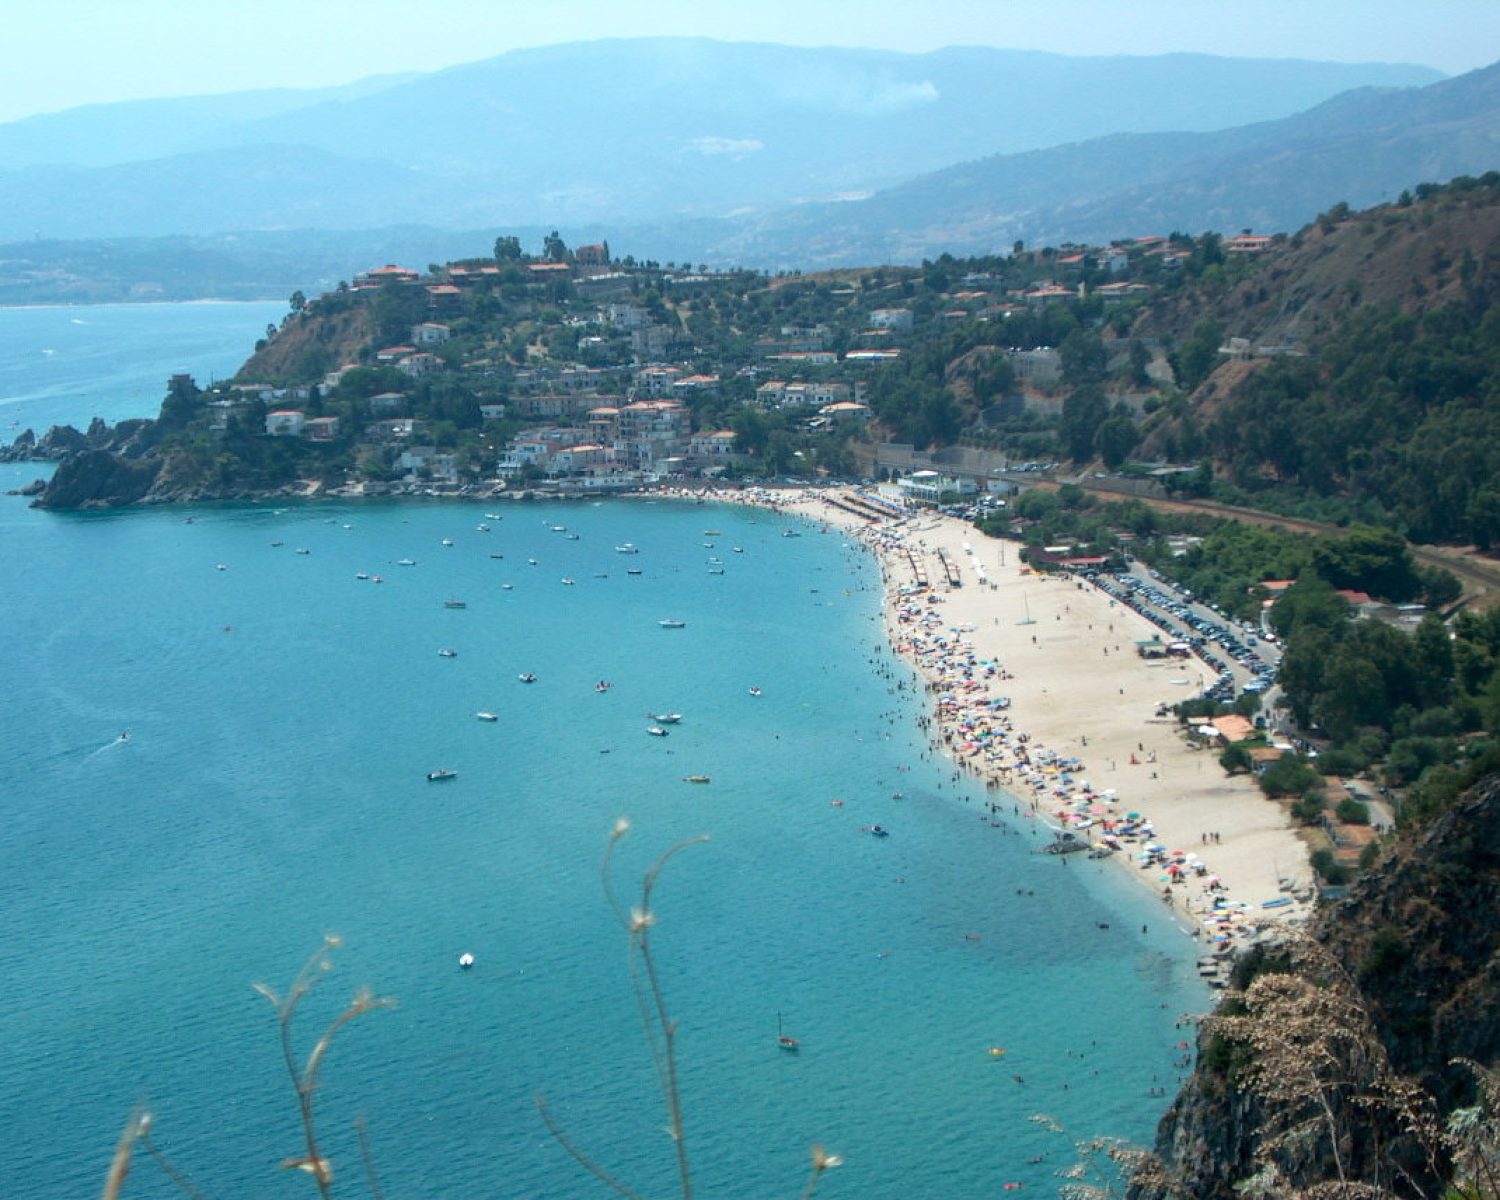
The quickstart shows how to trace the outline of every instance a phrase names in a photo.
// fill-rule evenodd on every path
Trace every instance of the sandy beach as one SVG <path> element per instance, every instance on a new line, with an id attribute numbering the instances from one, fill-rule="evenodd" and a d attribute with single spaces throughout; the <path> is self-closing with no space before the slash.
<path id="1" fill-rule="evenodd" d="M 993 791 L 997 807 L 1070 831 L 1097 849 L 1117 847 L 1109 858 L 1172 906 L 1175 918 L 1191 935 L 1223 944 L 1237 944 L 1267 923 L 1301 919 L 1311 874 L 1307 853 L 1282 806 L 1263 797 L 1251 778 L 1225 776 L 1215 748 L 1202 748 L 1187 738 L 1166 708 L 1199 693 L 1214 673 L 1198 659 L 1142 659 L 1134 644 L 1159 632 L 1145 618 L 1073 576 L 1036 574 L 1020 562 L 1017 543 L 987 538 L 966 522 L 929 512 L 881 521 L 850 509 L 860 501 L 829 490 L 713 494 L 714 498 L 766 504 L 831 526 L 870 545 L 883 565 L 886 625 L 893 646 L 925 679 L 931 703 L 930 741 Z"/>

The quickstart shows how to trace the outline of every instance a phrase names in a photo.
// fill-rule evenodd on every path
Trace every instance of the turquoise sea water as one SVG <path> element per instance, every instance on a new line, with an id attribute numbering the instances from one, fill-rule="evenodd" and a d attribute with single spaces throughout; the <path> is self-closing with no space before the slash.
<path id="1" fill-rule="evenodd" d="M 387 1195 L 569 1197 L 606 1194 L 547 1137 L 533 1107 L 540 1091 L 576 1141 L 645 1194 L 671 1194 L 673 1161 L 629 983 L 624 940 L 602 898 L 597 869 L 614 818 L 630 816 L 616 877 L 625 896 L 657 854 L 684 837 L 712 835 L 673 859 L 658 885 L 654 939 L 680 1037 L 686 1122 L 700 1194 L 749 1200 L 797 1194 L 815 1140 L 847 1159 L 818 1192 L 831 1197 L 990 1196 L 1010 1181 L 1050 1194 L 1073 1140 L 1102 1133 L 1147 1140 L 1175 1075 L 1180 1014 L 1202 1006 L 1187 944 L 1144 890 L 1103 864 L 1039 855 L 1027 821 L 993 823 L 984 796 L 924 752 L 909 675 L 881 646 L 875 566 L 838 537 L 751 510 L 635 501 L 547 506 L 437 503 L 211 507 L 81 515 L 43 514 L 0 496 L 0 686 L 8 714 L 0 730 L 1 1040 L 13 1147 L 0 1163 L 0 1195 L 62 1199 L 97 1189 L 124 1115 L 143 1098 L 156 1115 L 156 1139 L 212 1195 L 306 1194 L 308 1184 L 275 1171 L 301 1144 L 270 1007 L 250 982 L 283 988 L 326 931 L 347 943 L 307 1004 L 302 1047 L 363 982 L 400 1005 L 356 1020 L 336 1040 L 319 1097 L 325 1151 L 352 1185 L 359 1158 L 350 1123 L 363 1112 Z M 648 711 L 682 712 L 667 738 L 647 736 Z M 0 468 L 0 488 L 37 474 L 30 465 Z M 126 1195 L 159 1193 L 144 1163 Z M 803 1050 L 775 1048 L 778 1013 Z M 447 784 L 424 779 L 438 766 L 460 773 Z"/>

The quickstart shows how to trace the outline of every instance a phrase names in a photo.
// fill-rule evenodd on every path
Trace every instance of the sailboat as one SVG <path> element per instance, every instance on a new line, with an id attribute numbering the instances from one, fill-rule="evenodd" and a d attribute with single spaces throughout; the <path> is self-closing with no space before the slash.
<path id="1" fill-rule="evenodd" d="M 785 1034 L 783 1030 L 781 1013 L 778 1011 L 778 1030 L 777 1043 L 780 1050 L 791 1052 L 798 1052 L 800 1048 L 800 1042 L 795 1038 Z"/>

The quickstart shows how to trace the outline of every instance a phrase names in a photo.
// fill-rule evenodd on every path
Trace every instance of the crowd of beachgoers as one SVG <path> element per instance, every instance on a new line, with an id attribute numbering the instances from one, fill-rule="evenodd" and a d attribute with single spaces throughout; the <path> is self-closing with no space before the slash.
<path id="1" fill-rule="evenodd" d="M 1120 861 L 1155 889 L 1185 932 L 1216 948 L 1232 948 L 1266 925 L 1303 916 L 1307 856 L 1284 813 L 1244 780 L 1226 778 L 1213 753 L 1185 736 L 1166 714 L 1172 685 L 1194 695 L 1214 674 L 1202 663 L 1145 663 L 1135 655 L 1133 642 L 1150 631 L 1141 615 L 1078 580 L 1034 574 L 1011 548 L 1010 566 L 985 561 L 993 546 L 972 525 L 928 510 L 907 515 L 877 497 L 833 489 L 685 488 L 666 492 L 687 499 L 752 504 L 813 520 L 856 538 L 876 553 L 885 579 L 887 627 L 892 646 L 918 672 L 928 693 L 930 743 L 983 785 L 991 814 L 1046 824 L 1041 846 L 1065 857 L 1075 853 Z"/>

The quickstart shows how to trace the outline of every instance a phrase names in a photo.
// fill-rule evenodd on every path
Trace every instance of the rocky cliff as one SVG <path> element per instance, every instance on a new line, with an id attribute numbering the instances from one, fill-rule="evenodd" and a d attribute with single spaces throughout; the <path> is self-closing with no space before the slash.
<path id="1" fill-rule="evenodd" d="M 1500 776 L 1491 775 L 1423 831 L 1405 838 L 1341 900 L 1323 909 L 1303 939 L 1257 949 L 1240 963 L 1233 990 L 1199 1035 L 1199 1066 L 1160 1125 L 1156 1149 L 1164 1171 L 1133 1189 L 1138 1200 L 1231 1200 L 1257 1185 L 1276 1195 L 1299 1195 L 1357 1184 L 1375 1190 L 1326 1194 L 1434 1197 L 1457 1176 L 1472 1176 L 1474 1162 L 1499 1150 L 1493 1111 L 1483 1104 L 1485 1075 L 1500 1059 Z M 1480 1104 L 1479 1134 L 1456 1137 L 1450 1124 L 1455 1112 Z"/>

